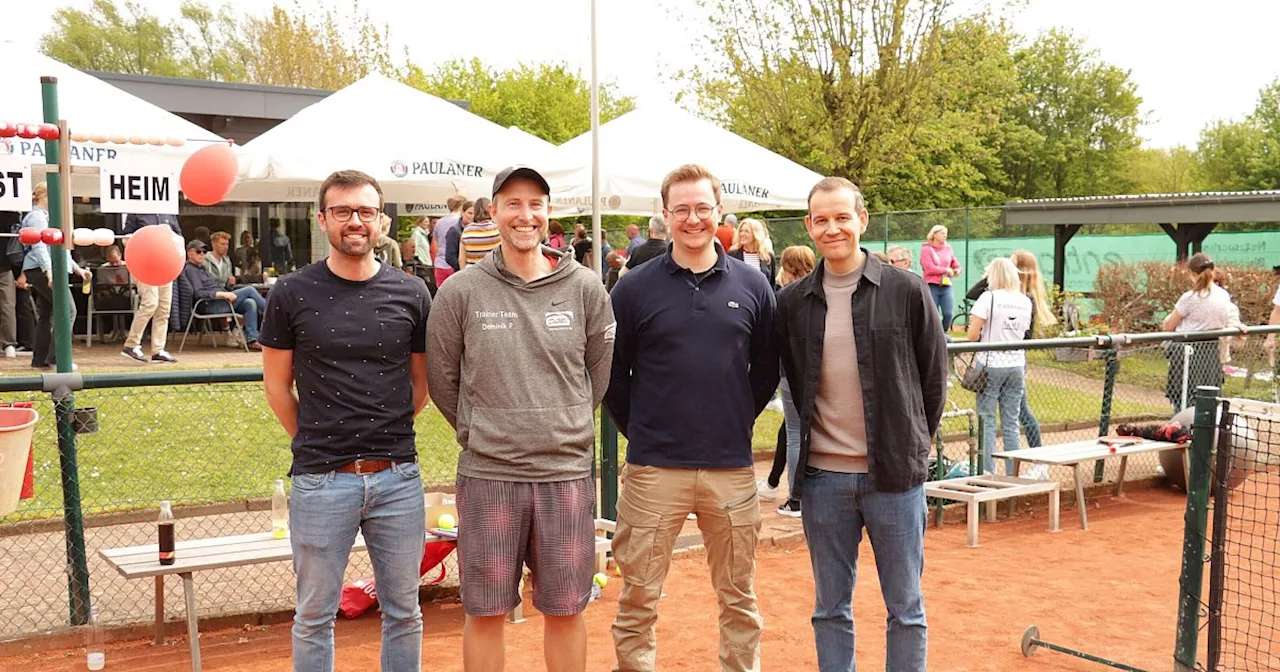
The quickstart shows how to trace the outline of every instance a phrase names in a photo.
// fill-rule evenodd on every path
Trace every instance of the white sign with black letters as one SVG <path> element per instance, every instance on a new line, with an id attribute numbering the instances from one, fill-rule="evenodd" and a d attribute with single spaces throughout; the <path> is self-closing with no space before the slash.
<path id="1" fill-rule="evenodd" d="M 100 173 L 100 191 L 101 211 L 105 213 L 150 214 L 179 214 L 179 183 L 177 166 L 170 162 L 132 158 L 127 160 L 102 162 Z"/>
<path id="2" fill-rule="evenodd" d="M 26 157 L 0 154 L 0 211 L 11 212 L 29 212 L 32 207 L 32 196 L 31 163 L 30 158 Z"/>

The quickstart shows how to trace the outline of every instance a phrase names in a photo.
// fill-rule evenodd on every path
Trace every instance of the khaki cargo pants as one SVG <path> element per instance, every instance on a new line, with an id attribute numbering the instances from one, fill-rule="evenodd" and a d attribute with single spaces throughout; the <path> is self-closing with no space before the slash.
<path id="1" fill-rule="evenodd" d="M 663 468 L 627 464 L 624 469 L 616 533 L 611 547 L 624 578 L 616 619 L 612 627 L 619 672 L 651 672 L 655 670 L 657 608 L 675 544 L 689 513 L 695 513 L 705 543 L 713 587 L 721 604 L 719 665 L 724 672 L 755 672 L 759 670 L 759 644 L 763 626 L 754 589 L 755 551 L 762 522 L 753 468 L 704 470 Z"/>

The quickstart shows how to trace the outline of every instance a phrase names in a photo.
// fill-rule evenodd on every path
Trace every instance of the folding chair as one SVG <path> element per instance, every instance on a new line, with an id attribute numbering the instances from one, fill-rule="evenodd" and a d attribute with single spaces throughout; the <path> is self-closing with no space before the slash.
<path id="1" fill-rule="evenodd" d="M 190 315 L 180 345 L 179 352 L 182 352 L 191 328 L 197 319 L 201 320 L 204 324 L 199 336 L 198 342 L 202 343 L 204 334 L 209 331 L 213 345 L 216 349 L 216 331 L 210 328 L 213 320 L 229 318 L 233 327 L 228 331 L 228 337 L 234 333 L 239 315 L 235 312 L 231 302 L 221 299 L 198 299 L 193 303 Z M 200 306 L 213 303 L 220 302 L 227 306 L 227 312 L 212 312 L 200 313 Z M 243 337 L 240 343 L 246 353 L 250 352 Z"/>
<path id="2" fill-rule="evenodd" d="M 93 278 L 94 286 L 88 298 L 88 323 L 86 331 L 86 346 L 90 346 L 97 324 L 95 315 L 126 315 L 131 316 L 135 313 L 138 299 L 136 289 L 126 266 L 108 266 L 104 265 L 93 269 Z"/>

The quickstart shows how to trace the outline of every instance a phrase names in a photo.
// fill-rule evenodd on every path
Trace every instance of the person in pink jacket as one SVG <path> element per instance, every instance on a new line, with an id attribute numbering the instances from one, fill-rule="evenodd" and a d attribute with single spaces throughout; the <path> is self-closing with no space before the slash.
<path id="1" fill-rule="evenodd" d="M 940 310 L 944 331 L 950 331 L 954 312 L 954 302 L 952 293 L 951 280 L 961 274 L 962 268 L 955 257 L 952 247 L 947 243 L 948 229 L 942 225 L 935 225 L 930 231 L 921 249 L 920 264 L 923 271 L 923 277 L 929 287 L 933 300 Z"/>

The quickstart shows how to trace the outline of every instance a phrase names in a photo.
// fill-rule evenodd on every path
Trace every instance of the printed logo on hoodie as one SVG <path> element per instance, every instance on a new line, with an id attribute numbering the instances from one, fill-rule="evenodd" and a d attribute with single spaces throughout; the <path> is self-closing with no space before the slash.
<path id="1" fill-rule="evenodd" d="M 573 311 L 550 311 L 545 313 L 545 324 L 548 330 L 553 331 L 567 330 L 573 328 L 573 321 L 574 315 Z"/>

